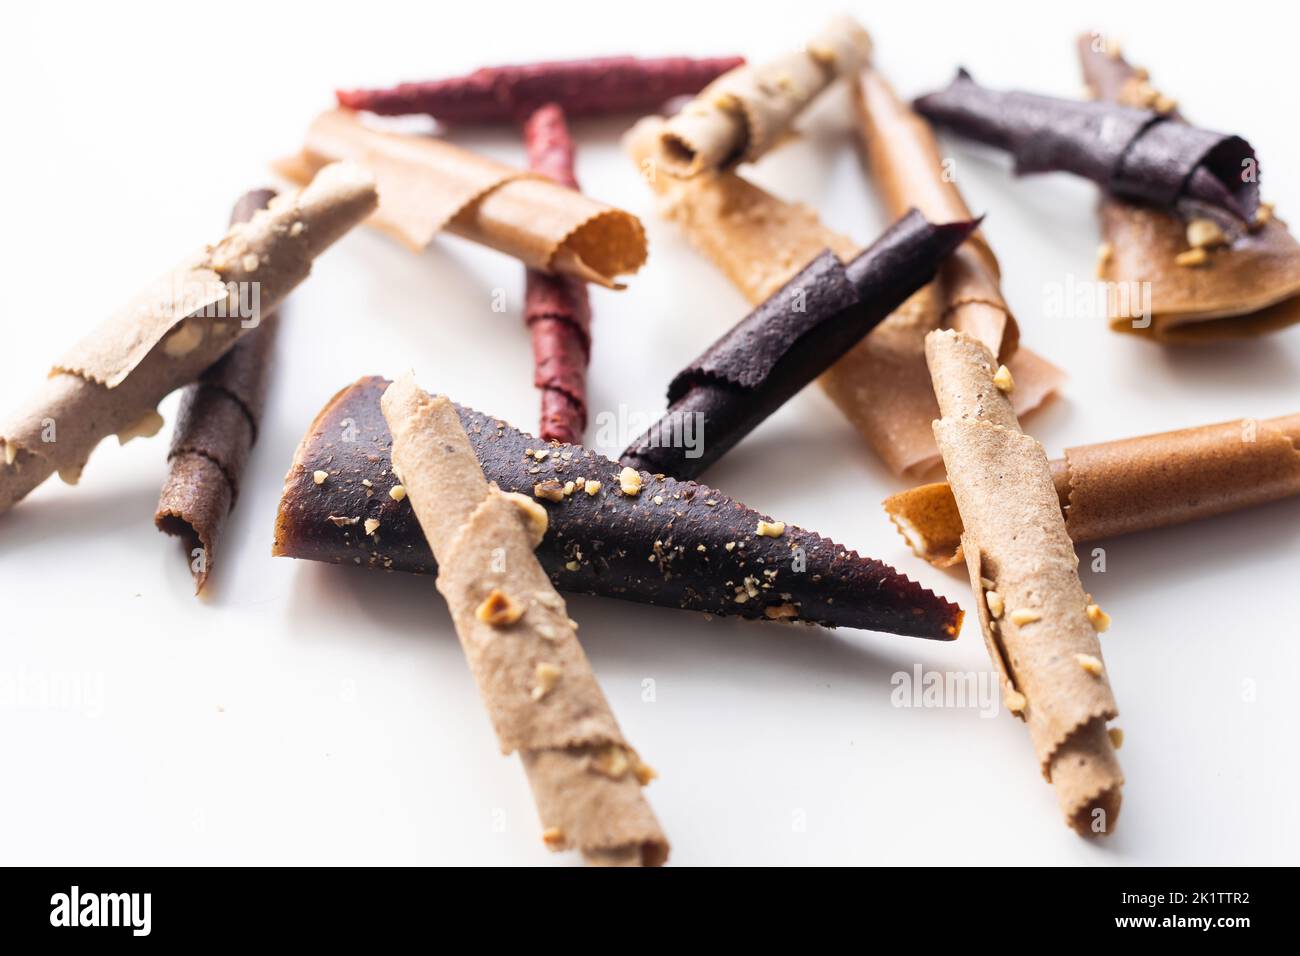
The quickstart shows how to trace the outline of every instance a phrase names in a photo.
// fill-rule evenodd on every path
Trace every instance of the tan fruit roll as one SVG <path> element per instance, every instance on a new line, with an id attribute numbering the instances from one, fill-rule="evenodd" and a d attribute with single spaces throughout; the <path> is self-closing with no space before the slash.
<path id="1" fill-rule="evenodd" d="M 1300 245 L 1267 203 L 1261 205 L 1249 229 L 1227 227 L 1208 218 L 1189 220 L 1169 212 L 1104 196 L 1099 203 L 1103 241 L 1098 258 L 1098 278 L 1116 285 L 1117 294 L 1107 295 L 1111 329 L 1173 344 L 1210 342 L 1258 336 L 1300 322 Z M 1088 91 L 1098 98 L 1177 115 L 1177 103 L 1153 88 L 1147 70 L 1128 64 L 1116 45 L 1094 33 L 1079 37 L 1078 52 Z"/>
<path id="2" fill-rule="evenodd" d="M 376 195 L 373 178 L 355 165 L 339 164 L 324 169 L 302 190 L 278 198 L 247 222 L 234 224 L 219 242 L 195 254 L 158 280 L 79 343 L 53 367 L 45 383 L 22 409 L 0 422 L 0 514 L 56 472 L 68 483 L 75 485 L 90 454 L 103 438 L 115 434 L 123 444 L 131 438 L 156 434 L 163 422 L 155 407 L 169 393 L 195 380 L 258 323 L 261 313 L 269 314 L 309 273 L 312 260 L 375 209 Z"/>
<path id="3" fill-rule="evenodd" d="M 1188 522 L 1300 494 L 1300 413 L 1267 420 L 1246 419 L 1071 448 L 1049 465 L 1068 534 L 1078 543 Z M 947 482 L 922 485 L 887 498 L 883 507 L 916 554 L 938 567 L 948 567 L 961 561 L 962 520 Z"/>
<path id="4" fill-rule="evenodd" d="M 576 636 L 577 627 L 533 552 L 549 525 L 546 509 L 528 496 L 504 493 L 486 481 L 454 406 L 444 397 L 428 397 L 408 375 L 389 386 L 380 403 L 393 438 L 392 464 L 440 567 L 436 586 L 446 600 L 459 638 L 504 753 L 519 752 L 539 811 L 545 844 L 553 850 L 577 848 L 592 865 L 658 866 L 668 858 L 668 843 L 641 790 L 655 774 L 625 741 Z"/>
<path id="5" fill-rule="evenodd" d="M 869 34 L 851 17 L 837 16 L 802 49 L 758 65 L 742 64 L 712 82 L 665 124 L 656 139 L 656 159 L 666 174 L 688 178 L 706 171 L 724 169 L 760 158 L 790 134 L 795 118 L 834 81 L 853 72 L 871 57 L 872 45 Z"/>
<path id="6" fill-rule="evenodd" d="M 499 162 L 433 137 L 389 132 L 367 126 L 355 112 L 334 109 L 319 115 L 309 128 L 301 153 L 273 164 L 276 171 L 295 183 L 309 179 L 316 169 L 332 161 L 349 159 L 372 171 L 378 182 L 379 205 L 370 223 L 396 237 L 414 251 L 423 250 L 443 229 L 514 257 L 532 269 L 564 275 L 611 288 L 622 288 L 616 277 L 636 272 L 648 257 L 644 229 L 635 216 L 592 199 L 545 176 Z"/>
<path id="7" fill-rule="evenodd" d="M 1081 587 L 1075 553 L 1065 526 L 1046 457 L 1039 443 L 1023 433 L 1005 392 L 995 383 L 997 361 L 985 345 L 963 331 L 937 330 L 926 336 L 927 358 L 942 416 L 933 426 L 964 528 L 962 542 L 982 633 L 1001 682 L 1005 705 L 1026 723 L 1044 776 L 1053 783 L 1067 824 L 1080 834 L 1112 832 L 1119 812 L 1124 781 L 1106 723 L 1118 715 L 1102 658 L 1098 632 L 1109 622 Z"/>

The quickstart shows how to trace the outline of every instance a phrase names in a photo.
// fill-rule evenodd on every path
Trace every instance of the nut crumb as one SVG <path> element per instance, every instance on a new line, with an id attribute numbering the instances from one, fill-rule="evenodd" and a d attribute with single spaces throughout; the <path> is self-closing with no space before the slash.
<path id="1" fill-rule="evenodd" d="M 1011 373 L 1006 365 L 1000 365 L 997 370 L 993 378 L 994 385 L 1002 392 L 1009 395 L 1014 389 L 1014 381 Z"/>
<path id="2" fill-rule="evenodd" d="M 562 828 L 558 827 L 547 827 L 542 834 L 542 841 L 547 847 L 553 851 L 560 850 L 564 848 L 566 844 L 566 836 Z"/>
<path id="3" fill-rule="evenodd" d="M 1111 623 L 1111 618 L 1096 603 L 1089 603 L 1086 608 L 1086 614 L 1094 629 L 1099 633 L 1104 632 L 1108 629 Z"/>
<path id="4" fill-rule="evenodd" d="M 328 472 L 323 470 L 317 470 L 313 472 L 313 482 L 317 485 L 321 485 L 328 479 Z"/>
<path id="5" fill-rule="evenodd" d="M 658 778 L 658 773 L 649 765 L 641 761 L 638 756 L 634 767 L 633 772 L 638 782 L 641 786 L 646 786 L 653 780 Z"/>
<path id="6" fill-rule="evenodd" d="M 380 526 L 380 520 L 373 518 L 367 518 L 364 523 L 365 534 L 370 535 L 377 531 Z"/>
<path id="7" fill-rule="evenodd" d="M 531 693 L 533 701 L 540 701 L 556 687 L 562 674 L 562 668 L 558 665 L 547 662 L 541 662 L 536 665 L 535 672 L 537 683 Z"/>
<path id="8" fill-rule="evenodd" d="M 664 501 L 663 495 L 656 495 L 651 499 L 655 505 L 662 505 Z"/>
<path id="9" fill-rule="evenodd" d="M 629 467 L 625 467 L 619 472 L 618 479 L 620 487 L 624 495 L 635 496 L 640 493 L 642 486 L 642 479 L 640 473 Z"/>
<path id="10" fill-rule="evenodd" d="M 573 572 L 579 571 L 581 567 L 580 563 L 575 560 L 571 560 L 565 563 L 566 570 Z"/>
<path id="11" fill-rule="evenodd" d="M 533 493 L 536 498 L 547 500 L 553 502 L 561 502 L 564 498 L 564 489 L 562 484 L 558 480 L 552 479 L 548 479 L 534 485 Z"/>
<path id="12" fill-rule="evenodd" d="M 292 237 L 296 237 L 302 234 L 305 229 L 305 224 L 301 221 L 295 221 L 291 226 L 289 230 L 289 235 Z"/>
<path id="13" fill-rule="evenodd" d="M 1115 750 L 1121 749 L 1124 739 L 1124 733 L 1122 729 L 1117 727 L 1110 727 L 1107 731 L 1109 737 L 1112 745 Z"/>
<path id="14" fill-rule="evenodd" d="M 391 499 L 399 502 L 405 499 L 406 495 L 406 491 L 403 485 L 399 484 L 391 487 L 388 493 Z"/>
<path id="15" fill-rule="evenodd" d="M 1172 113 L 1176 110 L 1178 105 L 1177 100 L 1163 94 L 1158 94 L 1152 104 L 1152 108 L 1158 113 L 1163 115 L 1167 115 Z"/>
<path id="16" fill-rule="evenodd" d="M 1256 227 L 1261 227 L 1271 221 L 1274 215 L 1274 204 L 1270 202 L 1261 202 L 1257 209 L 1252 225 Z"/>
<path id="17" fill-rule="evenodd" d="M 1041 614 L 1036 610 L 1025 608 L 1012 611 L 1008 619 L 1014 624 L 1019 626 L 1035 622 L 1041 620 Z"/>
<path id="18" fill-rule="evenodd" d="M 602 482 L 595 480 L 586 480 L 583 486 L 583 488 L 587 495 L 592 496 L 596 495 L 602 489 Z"/>
<path id="19" fill-rule="evenodd" d="M 1175 264 L 1181 267 L 1195 267 L 1206 264 L 1209 258 L 1205 247 L 1196 247 L 1183 252 L 1175 256 Z"/>
<path id="20" fill-rule="evenodd" d="M 769 606 L 764 608 L 765 617 L 771 620 L 790 620 L 798 617 L 798 609 L 791 603 L 787 602 L 779 605 Z"/>
<path id="21" fill-rule="evenodd" d="M 823 44 L 814 43 L 807 46 L 807 52 L 810 58 L 819 65 L 826 67 L 834 67 L 836 63 L 836 55 L 833 49 Z"/>
<path id="22" fill-rule="evenodd" d="M 329 515 L 327 520 L 339 527 L 347 527 L 356 525 L 361 521 L 360 517 L 353 517 Z"/>
<path id="23" fill-rule="evenodd" d="M 770 522 L 760 519 L 756 528 L 756 535 L 777 538 L 783 535 L 785 528 L 784 522 Z"/>
<path id="24" fill-rule="evenodd" d="M 1098 278 L 1103 278 L 1106 268 L 1111 262 L 1114 256 L 1114 248 L 1112 244 L 1108 242 L 1104 242 L 1099 245 L 1097 252 L 1097 274 Z"/>
<path id="25" fill-rule="evenodd" d="M 242 266 L 245 271 L 249 272 L 253 272 L 257 270 L 260 264 L 259 256 L 251 252 L 242 257 Z"/>
<path id="26" fill-rule="evenodd" d="M 545 508 L 530 497 L 516 492 L 504 492 L 504 496 L 519 509 L 534 541 L 540 542 L 547 532 L 549 525 L 549 517 Z"/>
<path id="27" fill-rule="evenodd" d="M 707 548 L 705 544 L 701 543 L 697 545 L 696 549 L 698 552 L 707 553 Z"/>
<path id="28" fill-rule="evenodd" d="M 590 759 L 588 766 L 590 770 L 618 781 L 632 768 L 626 752 L 621 746 L 612 745 L 607 747 Z"/>
<path id="29" fill-rule="evenodd" d="M 725 543 L 725 549 L 729 552 L 733 551 L 736 545 L 737 544 L 733 541 Z"/>
<path id="30" fill-rule="evenodd" d="M 1004 702 L 1009 712 L 1013 714 L 1022 714 L 1027 706 L 1027 699 L 1022 693 L 1013 690 L 1007 692 L 1004 699 Z"/>
<path id="31" fill-rule="evenodd" d="M 985 594 L 986 605 L 992 617 L 996 618 L 1000 618 L 1005 610 L 1004 601 L 1000 593 L 996 590 L 988 590 Z"/>
<path id="32" fill-rule="evenodd" d="M 524 612 L 524 607 L 516 602 L 499 589 L 494 588 L 477 608 L 475 614 L 477 619 L 494 627 L 504 627 L 515 623 L 521 618 Z"/>
<path id="33" fill-rule="evenodd" d="M 575 481 L 566 481 L 563 487 L 563 495 L 567 497 L 574 493 L 576 486 Z"/>
<path id="34" fill-rule="evenodd" d="M 361 480 L 362 485 L 368 488 L 373 487 L 373 484 L 371 480 L 367 478 Z"/>
<path id="35" fill-rule="evenodd" d="M 1189 245 L 1194 248 L 1211 248 L 1227 244 L 1227 238 L 1220 226 L 1212 220 L 1203 218 L 1190 220 L 1186 228 L 1186 238 Z"/>
<path id="36" fill-rule="evenodd" d="M 1103 665 L 1100 659 L 1092 655 L 1079 653 L 1075 655 L 1076 661 L 1082 669 L 1094 676 L 1101 676 L 1103 672 Z"/>

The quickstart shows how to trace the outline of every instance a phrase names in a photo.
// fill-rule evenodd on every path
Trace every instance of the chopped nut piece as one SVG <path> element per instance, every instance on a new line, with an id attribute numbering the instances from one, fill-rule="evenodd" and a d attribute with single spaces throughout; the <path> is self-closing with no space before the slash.
<path id="1" fill-rule="evenodd" d="M 616 780 L 620 779 L 632 768 L 626 752 L 620 745 L 610 745 L 589 760 L 589 769 L 595 772 Z"/>
<path id="2" fill-rule="evenodd" d="M 655 505 L 662 505 L 664 501 L 663 495 L 656 495 L 651 499 Z"/>
<path id="3" fill-rule="evenodd" d="M 195 321 L 189 321 L 182 324 L 166 338 L 163 344 L 164 353 L 172 357 L 179 357 L 189 354 L 197 347 L 204 337 L 204 329 L 202 323 Z"/>
<path id="4" fill-rule="evenodd" d="M 778 605 L 764 607 L 764 613 L 767 618 L 771 620 L 790 620 L 798 617 L 798 609 L 791 603 L 788 602 Z"/>
<path id="5" fill-rule="evenodd" d="M 494 627 L 502 627 L 510 625 L 518 621 L 524 613 L 524 607 L 516 602 L 499 589 L 494 588 L 477 608 L 475 614 L 479 620 Z"/>
<path id="6" fill-rule="evenodd" d="M 1011 373 L 1006 365 L 1000 365 L 997 370 L 993 378 L 993 382 L 996 387 L 1004 393 L 1009 394 L 1014 390 L 1014 381 Z"/>
<path id="7" fill-rule="evenodd" d="M 563 485 L 557 480 L 553 479 L 549 479 L 534 485 L 533 492 L 535 497 L 553 502 L 561 502 L 564 498 L 564 492 Z"/>
<path id="8" fill-rule="evenodd" d="M 1274 204 L 1269 202 L 1261 202 L 1258 207 L 1252 224 L 1257 227 L 1263 226 L 1272 220 L 1274 215 Z"/>
<path id="9" fill-rule="evenodd" d="M 1111 621 L 1110 616 L 1104 612 L 1096 603 L 1091 603 L 1086 608 L 1086 614 L 1089 620 L 1097 632 L 1104 632 L 1109 628 Z"/>
<path id="10" fill-rule="evenodd" d="M 567 497 L 573 494 L 576 486 L 574 481 L 566 481 L 563 487 L 563 495 Z"/>
<path id="11" fill-rule="evenodd" d="M 360 517 L 353 517 L 329 515 L 327 520 L 339 527 L 347 527 L 356 525 L 361 521 Z"/>
<path id="12" fill-rule="evenodd" d="M 1006 693 L 1004 700 L 1006 706 L 1009 712 L 1013 714 L 1022 714 L 1027 706 L 1027 698 L 1021 693 L 1013 690 Z"/>
<path id="13" fill-rule="evenodd" d="M 305 228 L 305 224 L 301 221 L 295 221 L 291 226 L 289 230 L 289 235 L 292 237 L 296 237 L 302 234 Z"/>
<path id="14" fill-rule="evenodd" d="M 1098 278 L 1104 278 L 1106 269 L 1113 259 L 1114 255 L 1114 248 L 1112 244 L 1108 242 L 1104 242 L 1099 245 L 1097 252 L 1096 273 Z"/>
<path id="15" fill-rule="evenodd" d="M 995 590 L 988 590 L 985 595 L 986 604 L 992 617 L 996 618 L 1000 618 L 1004 611 L 1004 601 L 1000 593 Z"/>
<path id="16" fill-rule="evenodd" d="M 736 545 L 737 544 L 733 541 L 727 542 L 725 546 L 725 550 L 729 552 L 733 551 Z"/>
<path id="17" fill-rule="evenodd" d="M 1117 727 L 1111 727 L 1106 731 L 1115 750 L 1121 749 L 1124 739 L 1124 733 L 1122 729 Z"/>
<path id="18" fill-rule="evenodd" d="M 633 772 L 638 782 L 642 786 L 648 785 L 652 780 L 657 779 L 659 775 L 652 767 L 644 763 L 637 757 Z"/>
<path id="19" fill-rule="evenodd" d="M 1178 266 L 1185 267 L 1195 267 L 1205 264 L 1208 260 L 1208 254 L 1205 248 L 1201 247 L 1190 249 L 1175 256 L 1175 262 Z"/>
<path id="20" fill-rule="evenodd" d="M 639 472 L 629 467 L 625 467 L 619 472 L 618 479 L 620 488 L 625 495 L 635 496 L 640 493 L 642 485 L 642 479 Z"/>
<path id="21" fill-rule="evenodd" d="M 1165 115 L 1172 113 L 1176 110 L 1178 104 L 1176 100 L 1163 94 L 1158 94 L 1152 104 L 1152 108 L 1158 113 Z"/>
<path id="22" fill-rule="evenodd" d="M 313 482 L 317 485 L 321 485 L 328 479 L 328 472 L 321 470 L 315 470 L 313 473 Z"/>
<path id="23" fill-rule="evenodd" d="M 575 572 L 580 570 L 581 566 L 579 562 L 575 560 L 566 561 L 565 567 L 568 571 Z"/>
<path id="24" fill-rule="evenodd" d="M 707 548 L 705 544 L 702 543 L 697 545 L 696 550 L 699 552 L 707 553 Z"/>
<path id="25" fill-rule="evenodd" d="M 539 543 L 546 533 L 549 526 L 549 517 L 545 508 L 530 497 L 516 492 L 507 492 L 503 494 L 520 510 L 532 538 Z"/>
<path id="26" fill-rule="evenodd" d="M 6 465 L 12 465 L 16 459 L 18 450 L 18 446 L 11 442 L 4 442 L 4 456 Z"/>
<path id="27" fill-rule="evenodd" d="M 535 460 L 539 461 L 544 460 L 549 456 L 550 452 L 546 449 L 537 449 L 532 452 Z"/>
<path id="28" fill-rule="evenodd" d="M 1226 244 L 1228 239 L 1218 224 L 1212 220 L 1202 218 L 1191 220 L 1186 227 L 1186 237 L 1189 245 L 1194 248 L 1210 248 Z"/>
<path id="29" fill-rule="evenodd" d="M 558 665 L 547 662 L 541 662 L 536 665 L 535 672 L 537 683 L 531 693 L 533 701 L 539 701 L 552 691 L 558 683 L 562 674 L 562 668 Z"/>
<path id="30" fill-rule="evenodd" d="M 592 496 L 596 495 L 602 487 L 602 482 L 595 480 L 586 480 L 583 487 L 587 495 Z"/>
<path id="31" fill-rule="evenodd" d="M 364 529 L 366 534 L 369 535 L 373 534 L 380 526 L 380 520 L 373 518 L 367 518 L 364 523 Z"/>
<path id="32" fill-rule="evenodd" d="M 712 98 L 712 104 L 720 110 L 729 111 L 736 111 L 740 109 L 741 103 L 734 95 L 724 92 L 716 95 Z"/>
<path id="33" fill-rule="evenodd" d="M 371 480 L 367 478 L 363 478 L 361 482 L 362 485 L 368 488 L 374 486 Z"/>
<path id="34" fill-rule="evenodd" d="M 405 499 L 406 495 L 406 491 L 403 485 L 399 484 L 391 487 L 388 493 L 390 498 L 399 502 Z"/>
<path id="35" fill-rule="evenodd" d="M 770 522 L 760 519 L 757 525 L 756 531 L 756 535 L 777 538 L 783 535 L 785 528 L 784 522 Z"/>
<path id="36" fill-rule="evenodd" d="M 566 844 L 566 836 L 562 828 L 558 827 L 549 827 L 544 830 L 542 834 L 542 840 L 547 847 L 553 851 L 560 850 L 564 848 Z"/>
<path id="37" fill-rule="evenodd" d="M 1080 667 L 1093 676 L 1100 676 L 1103 672 L 1103 665 L 1100 659 L 1092 655 L 1079 653 L 1074 656 Z"/>
<path id="38" fill-rule="evenodd" d="M 807 53 L 815 62 L 824 67 L 834 67 L 836 60 L 836 56 L 834 50 L 826 45 L 814 43 L 807 46 Z"/>
<path id="39" fill-rule="evenodd" d="M 1019 626 L 1035 622 L 1041 619 L 1041 614 L 1036 610 L 1025 608 L 1012 611 L 1008 619 L 1014 624 Z"/>

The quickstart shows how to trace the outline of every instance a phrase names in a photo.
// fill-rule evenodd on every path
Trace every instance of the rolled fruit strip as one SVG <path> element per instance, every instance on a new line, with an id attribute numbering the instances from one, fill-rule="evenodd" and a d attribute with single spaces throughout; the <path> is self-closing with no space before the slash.
<path id="1" fill-rule="evenodd" d="M 1300 413 L 1267 420 L 1246 419 L 1070 448 L 1062 458 L 1048 462 L 1068 534 L 1078 543 L 1188 522 L 1300 494 Z M 916 487 L 886 499 L 884 508 L 917 555 L 944 568 L 961 560 L 962 521 L 947 482 Z"/>
<path id="2" fill-rule="evenodd" d="M 616 56 L 480 68 L 467 75 L 431 81 L 403 83 L 388 89 L 339 90 L 336 95 L 340 106 L 385 115 L 427 114 L 446 124 L 476 124 L 523 121 L 545 104 L 555 103 L 570 117 L 605 116 L 622 113 L 644 114 L 679 96 L 695 94 L 718 76 L 743 64 L 743 58 L 734 56 L 709 58 Z"/>
<path id="3" fill-rule="evenodd" d="M 646 117 L 624 137 L 624 147 L 658 197 L 660 213 L 680 226 L 689 241 L 734 284 L 753 306 L 769 298 L 825 249 L 831 249 L 843 262 L 853 259 L 862 249 L 855 241 L 826 227 L 808 207 L 779 199 L 735 173 L 713 172 L 687 179 L 649 174 L 662 119 Z M 819 379 L 822 387 L 871 447 L 896 474 L 916 476 L 932 470 L 940 461 L 930 425 L 938 411 L 925 361 L 923 337 L 953 311 L 934 283 L 920 290 L 849 351 Z M 1059 370 L 1027 349 L 1020 349 L 1006 361 L 1017 385 L 1011 400 L 1021 415 L 1039 406 L 1052 393 L 1063 376 Z M 1014 322 L 1006 322 L 1007 347 L 1015 340 Z"/>
<path id="4" fill-rule="evenodd" d="M 658 140 L 657 161 L 666 173 L 680 177 L 693 177 L 703 172 L 729 168 L 741 162 L 753 162 L 777 145 L 788 135 L 797 116 L 836 79 L 850 74 L 870 58 L 873 46 L 867 33 L 853 18 L 838 15 L 802 49 L 758 65 L 742 65 L 718 78 L 665 123 Z"/>
<path id="5" fill-rule="evenodd" d="M 1212 223 L 1187 222 L 1175 214 L 1104 195 L 1099 206 L 1104 240 L 1098 275 L 1120 293 L 1107 297 L 1111 329 L 1167 343 L 1203 343 L 1261 335 L 1300 322 L 1300 245 L 1269 205 L 1262 203 L 1250 228 L 1215 229 Z M 1170 121 L 1182 120 L 1170 99 L 1154 90 L 1146 70 L 1129 65 L 1116 46 L 1104 42 L 1098 34 L 1081 35 L 1077 46 L 1085 79 L 1093 94 L 1104 100 L 1142 107 L 1160 101 L 1169 111 Z"/>
<path id="6" fill-rule="evenodd" d="M 1006 706 L 1026 722 L 1045 777 L 1053 783 L 1067 824 L 1080 834 L 1112 832 L 1120 809 L 1123 779 L 1106 723 L 1118 714 L 1102 659 L 1097 630 L 1105 619 L 1083 590 L 1077 571 L 1077 558 L 1065 526 L 1046 457 L 1037 441 L 1023 434 L 1006 395 L 994 383 L 996 360 L 984 345 L 961 331 L 937 330 L 926 337 L 927 356 L 942 416 L 933 426 L 964 527 L 962 542 L 984 638 L 1001 679 Z"/>
<path id="7" fill-rule="evenodd" d="M 916 99 L 914 108 L 933 122 L 963 136 L 1011 153 L 1018 174 L 1060 171 L 1090 179 L 1111 195 L 1167 209 L 1251 222 L 1259 206 L 1258 165 L 1252 146 L 1242 137 L 1198 129 L 1154 110 L 1099 100 L 1070 100 L 1028 93 L 995 91 L 980 86 L 963 68 L 947 88 Z"/>
<path id="8" fill-rule="evenodd" d="M 442 558 L 436 587 L 446 600 L 463 649 L 504 754 L 519 753 L 534 794 L 547 846 L 554 850 L 576 848 L 595 865 L 660 866 L 668 857 L 668 843 L 640 789 L 655 775 L 625 741 L 576 636 L 577 627 L 533 553 L 546 527 L 546 512 L 532 500 L 504 494 L 485 479 L 454 407 L 442 396 L 430 398 L 408 376 L 387 388 L 380 405 L 393 435 L 393 459 L 407 490 L 408 500 L 432 552 Z"/>
<path id="9" fill-rule="evenodd" d="M 485 475 L 503 490 L 536 497 L 549 514 L 549 528 L 536 554 L 558 590 L 758 620 L 793 621 L 884 631 L 942 640 L 954 639 L 960 627 L 961 610 L 888 567 L 807 530 L 774 521 L 709 486 L 639 473 L 640 487 L 634 495 L 623 490 L 620 464 L 580 446 L 550 445 L 470 408 L 457 409 Z M 369 376 L 338 392 L 320 412 L 300 443 L 287 476 L 276 522 L 274 555 L 419 573 L 436 572 L 434 560 L 393 475 L 390 463 L 391 438 L 378 406 L 387 380 Z M 769 534 L 757 533 L 763 521 Z"/>
<path id="10" fill-rule="evenodd" d="M 55 366 L 46 382 L 22 410 L 0 423 L 3 458 L 0 462 L 0 514 L 54 473 L 75 484 L 89 455 L 103 438 L 116 433 L 120 441 L 157 432 L 162 423 L 155 407 L 167 394 L 195 380 L 249 331 L 262 312 L 269 313 L 310 272 L 311 261 L 374 209 L 376 196 L 373 178 L 358 167 L 342 164 L 325 169 L 303 190 L 281 197 L 246 223 L 236 223 L 217 244 L 201 251 L 162 277 L 82 341 Z M 258 300 L 242 290 L 258 290 Z M 256 310 L 240 308 L 254 300 Z"/>
<path id="11" fill-rule="evenodd" d="M 237 498 L 241 477 L 257 433 L 265 396 L 271 354 L 278 318 L 268 314 L 182 394 L 168 459 L 169 468 L 154 518 L 157 528 L 184 541 L 198 594 L 203 588 L 215 562 L 217 546 Z M 257 210 L 267 207 L 276 192 L 264 189 L 247 192 L 236 204 L 230 222 L 247 222 Z"/>
<path id="12" fill-rule="evenodd" d="M 526 270 L 524 317 L 532 335 L 535 369 L 534 385 L 541 391 L 540 438 L 575 444 L 581 441 L 587 424 L 586 373 L 591 347 L 591 314 L 586 285 L 573 277 L 547 274 L 534 269 Z M 532 114 L 523 127 L 530 170 L 577 191 L 578 187 L 574 172 L 574 145 L 561 107 L 548 103 Z"/>
<path id="13" fill-rule="evenodd" d="M 517 258 L 530 268 L 621 289 L 616 277 L 637 272 L 647 258 L 644 228 L 635 216 L 589 198 L 542 175 L 515 168 L 432 137 L 385 132 L 363 124 L 357 114 L 343 110 L 325 111 L 310 125 L 302 152 L 273 165 L 277 172 L 294 182 L 302 182 L 328 162 L 347 159 L 370 169 L 377 179 L 380 200 L 371 224 L 397 237 L 415 252 L 424 249 L 443 229 Z"/>
<path id="14" fill-rule="evenodd" d="M 969 220 L 935 225 L 913 210 L 884 232 L 876 242 L 844 265 L 828 248 L 781 289 L 728 332 L 671 381 L 668 391 L 669 408 L 665 416 L 623 453 L 621 463 L 642 471 L 670 474 L 683 479 L 696 477 L 803 387 L 817 377 L 935 275 L 942 261 L 973 232 L 977 224 Z M 687 426 L 703 441 L 687 443 L 678 439 Z"/>

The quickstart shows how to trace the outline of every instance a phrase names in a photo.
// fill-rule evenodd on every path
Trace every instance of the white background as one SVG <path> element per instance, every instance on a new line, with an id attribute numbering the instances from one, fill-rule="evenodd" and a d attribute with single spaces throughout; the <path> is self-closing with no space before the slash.
<path id="1" fill-rule="evenodd" d="M 0 861 L 8 863 L 562 863 L 545 852 L 519 761 L 501 756 L 432 580 L 270 558 L 271 530 L 282 477 L 304 428 L 332 392 L 362 374 L 416 370 L 422 384 L 532 430 L 537 412 L 517 262 L 449 237 L 419 256 L 366 229 L 328 253 L 290 303 L 263 430 L 206 597 L 195 599 L 181 548 L 151 524 L 168 438 L 101 446 L 76 489 L 52 481 L 0 521 Z M 1118 832 L 1105 842 L 1082 841 L 1065 828 L 1022 725 L 1003 714 L 890 706 L 890 675 L 914 667 L 988 671 L 973 615 L 957 644 L 719 620 L 588 597 L 570 601 L 588 653 L 628 737 L 662 774 L 647 793 L 673 843 L 673 863 L 1135 863 L 1298 862 L 1296 704 L 1300 499 L 1106 544 L 1109 572 L 1083 580 L 1116 621 L 1103 642 L 1127 740 L 1120 755 L 1128 780 Z M 1262 156 L 1263 189 L 1285 218 L 1300 215 L 1291 14 L 1188 3 L 498 3 L 393 5 L 376 3 L 88 5 L 76 12 L 6 6 L 0 76 L 4 110 L 0 406 L 15 406 L 67 346 L 178 257 L 221 234 L 233 198 L 268 179 L 266 161 L 290 151 L 335 88 L 452 75 L 486 64 L 611 53 L 768 55 L 805 39 L 833 10 L 852 6 L 877 40 L 878 62 L 905 96 L 945 83 L 959 63 L 988 83 L 1073 95 L 1081 88 L 1072 43 L 1078 29 L 1112 30 L 1199 123 L 1247 134 Z M 1071 372 L 1061 400 L 1029 422 L 1051 455 L 1072 444 L 1300 408 L 1300 328 L 1253 342 L 1183 352 L 1117 336 L 1092 316 L 1047 317 L 1049 289 L 1091 276 L 1098 239 L 1092 187 L 1060 176 L 1014 182 L 1003 159 L 954 145 L 961 184 L 1000 257 L 1026 342 Z M 663 221 L 616 141 L 624 121 L 578 124 L 585 190 L 643 216 L 652 259 L 623 295 L 596 289 L 591 409 L 658 412 L 669 377 L 747 310 L 740 296 Z M 965 572 L 939 573 L 908 554 L 878 504 L 900 487 L 817 389 L 806 390 L 706 476 L 750 505 L 880 557 L 968 607 Z M 830 224 L 866 243 L 886 224 L 856 159 L 847 97 L 837 92 L 809 117 L 810 134 L 750 170 L 768 189 L 816 207 Z M 457 135 L 458 142 L 522 163 L 513 130 Z M 511 312 L 491 312 L 493 289 L 507 289 Z M 645 679 L 655 680 L 656 702 L 641 701 Z"/>

